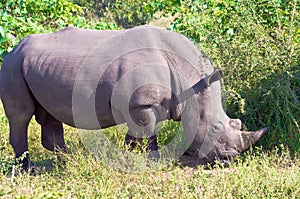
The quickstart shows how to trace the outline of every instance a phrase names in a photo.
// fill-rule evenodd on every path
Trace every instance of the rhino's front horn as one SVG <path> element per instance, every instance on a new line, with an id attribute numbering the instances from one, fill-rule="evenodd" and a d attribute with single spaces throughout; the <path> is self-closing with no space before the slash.
<path id="1" fill-rule="evenodd" d="M 268 128 L 264 128 L 258 131 L 252 132 L 248 132 L 244 131 L 241 133 L 242 137 L 242 151 L 247 149 L 248 148 L 256 142 L 266 133 L 267 129 Z"/>

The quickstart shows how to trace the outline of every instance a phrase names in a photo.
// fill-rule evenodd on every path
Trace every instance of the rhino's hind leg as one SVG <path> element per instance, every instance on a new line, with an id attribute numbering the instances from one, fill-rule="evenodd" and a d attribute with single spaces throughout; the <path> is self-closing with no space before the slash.
<path id="1" fill-rule="evenodd" d="M 3 76 L 2 75 L 3 81 L 1 93 L 1 100 L 2 100 L 6 115 L 8 117 L 10 130 L 9 140 L 14 150 L 17 159 L 17 163 L 20 163 L 25 170 L 28 170 L 31 164 L 28 152 L 24 158 L 18 160 L 18 158 L 22 157 L 24 153 L 28 151 L 28 135 L 27 131 L 29 122 L 33 115 L 35 109 L 33 100 L 31 95 L 23 78 L 14 78 L 8 79 L 9 75 Z"/>
<path id="2" fill-rule="evenodd" d="M 21 112 L 17 114 L 13 117 L 9 117 L 10 136 L 9 137 L 10 143 L 12 146 L 14 150 L 16 156 L 17 162 L 17 164 L 21 164 L 23 169 L 28 170 L 30 166 L 34 165 L 30 161 L 29 153 L 28 153 L 24 156 L 23 156 L 25 152 L 29 152 L 28 151 L 28 135 L 27 131 L 29 123 L 30 120 L 33 114 L 33 110 L 30 114 L 30 112 Z"/>
<path id="3" fill-rule="evenodd" d="M 56 119 L 51 115 L 48 112 L 44 117 L 43 119 L 38 118 L 40 119 L 36 120 L 41 124 L 42 132 L 42 145 L 47 149 L 51 151 L 62 152 L 66 152 L 66 148 L 64 140 L 64 132 L 62 122 L 61 122 Z"/>
<path id="4" fill-rule="evenodd" d="M 66 152 L 66 148 L 64 140 L 64 132 L 62 123 L 56 119 L 43 108 L 40 104 L 36 103 L 35 117 L 37 122 L 41 125 L 42 133 L 42 144 L 47 150 L 58 152 L 57 157 L 60 162 L 64 162 L 61 157 L 61 152 L 65 153 Z"/>

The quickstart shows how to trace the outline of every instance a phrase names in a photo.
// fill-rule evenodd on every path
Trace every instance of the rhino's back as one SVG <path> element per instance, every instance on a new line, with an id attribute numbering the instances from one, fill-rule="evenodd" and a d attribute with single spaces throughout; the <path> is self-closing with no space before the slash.
<path id="1" fill-rule="evenodd" d="M 159 65 L 167 67 L 175 61 L 174 56 L 177 57 L 196 67 L 190 70 L 183 65 L 179 66 L 174 66 L 177 71 L 190 80 L 191 85 L 199 79 L 199 72 L 197 68 L 199 61 L 199 56 L 197 48 L 186 38 L 179 34 L 153 27 L 139 27 L 123 31 L 99 31 L 85 30 L 74 28 L 67 28 L 55 33 L 36 35 L 31 36 L 23 40 L 17 48 L 18 53 L 23 56 L 23 64 L 22 68 L 24 77 L 32 93 L 37 100 L 48 112 L 61 121 L 70 125 L 74 126 L 74 110 L 75 108 L 78 116 L 82 118 L 83 123 L 77 126 L 84 128 L 94 126 L 93 117 L 103 121 L 103 126 L 109 126 L 114 123 L 111 108 L 111 98 L 112 92 L 118 82 L 123 75 L 137 67 L 144 65 Z M 155 92 L 159 92 L 158 97 L 150 97 L 147 103 L 158 103 L 171 97 L 170 93 L 166 97 L 166 90 L 162 90 L 156 89 Z M 161 71 L 154 70 L 151 78 L 153 81 L 161 79 Z M 166 70 L 163 77 L 164 81 L 171 81 L 171 71 Z M 131 76 L 133 81 L 128 81 L 124 88 L 135 86 L 136 76 Z M 146 100 L 138 97 L 138 101 L 142 103 Z"/>

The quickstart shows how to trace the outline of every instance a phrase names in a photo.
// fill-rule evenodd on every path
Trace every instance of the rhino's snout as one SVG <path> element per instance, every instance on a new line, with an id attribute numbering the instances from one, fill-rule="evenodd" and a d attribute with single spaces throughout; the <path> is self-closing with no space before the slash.
<path id="1" fill-rule="evenodd" d="M 239 119 L 232 119 L 230 122 L 230 126 L 237 130 L 239 130 L 240 134 L 240 143 L 235 145 L 236 146 L 231 146 L 221 142 L 215 142 L 214 145 L 215 147 L 210 149 L 212 150 L 204 156 L 201 152 L 203 152 L 202 150 L 198 150 L 198 156 L 201 161 L 201 162 L 206 163 L 214 164 L 215 161 L 225 165 L 229 165 L 233 160 L 236 157 L 243 151 L 247 149 L 256 142 L 266 133 L 268 129 L 266 128 L 257 131 L 251 132 L 244 131 L 240 131 L 242 123 Z"/>

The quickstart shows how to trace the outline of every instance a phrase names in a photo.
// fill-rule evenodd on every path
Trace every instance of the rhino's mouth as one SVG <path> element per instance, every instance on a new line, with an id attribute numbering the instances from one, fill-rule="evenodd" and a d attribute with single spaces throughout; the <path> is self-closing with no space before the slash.
<path id="1" fill-rule="evenodd" d="M 235 157 L 239 155 L 239 152 L 233 148 L 230 148 L 226 150 L 224 149 L 216 148 L 213 150 L 208 154 L 204 157 L 203 156 L 201 157 L 199 153 L 200 162 L 203 164 L 208 164 L 213 166 L 214 165 L 218 164 L 226 167 L 232 164 L 233 161 Z"/>
<path id="2" fill-rule="evenodd" d="M 212 159 L 205 158 L 201 158 L 199 162 L 200 162 L 200 164 L 204 165 L 208 165 L 212 166 L 219 165 L 226 167 L 230 166 L 232 164 L 233 160 L 233 158 L 223 157 L 219 158 L 221 157 L 216 157 Z"/>
<path id="3" fill-rule="evenodd" d="M 218 158 L 218 157 L 211 163 L 209 164 L 214 165 L 218 164 L 226 167 L 227 167 L 231 165 L 233 161 L 234 158 L 232 157 L 226 157 Z"/>
<path id="4" fill-rule="evenodd" d="M 240 153 L 234 148 L 227 148 L 226 150 L 220 149 L 222 150 L 218 149 L 217 150 L 217 155 L 215 159 L 215 163 L 218 163 L 225 166 L 229 166 L 233 161 L 235 157 L 237 157 Z"/>

